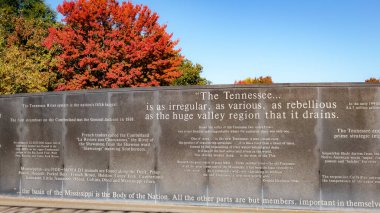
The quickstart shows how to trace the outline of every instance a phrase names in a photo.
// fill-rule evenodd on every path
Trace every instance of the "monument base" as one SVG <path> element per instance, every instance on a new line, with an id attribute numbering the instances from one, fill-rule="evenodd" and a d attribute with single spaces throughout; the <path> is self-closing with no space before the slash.
<path id="1" fill-rule="evenodd" d="M 247 213 L 251 212 L 254 213 L 320 213 L 343 213 L 348 211 L 325 211 L 297 210 L 275 209 L 247 208 L 216 207 L 172 205 L 167 205 L 157 204 L 151 205 L 144 203 L 107 202 L 102 203 L 98 201 L 66 199 L 65 200 L 59 199 L 24 198 L 0 196 L 0 206 L 34 207 L 47 208 L 72 209 L 85 209 L 111 211 L 145 212 L 162 212 L 185 213 L 211 213 L 215 212 L 222 213 L 227 213 L 231 212 L 236 213 L 242 212 Z M 373 211 L 366 211 L 367 213 L 371 213 Z"/>

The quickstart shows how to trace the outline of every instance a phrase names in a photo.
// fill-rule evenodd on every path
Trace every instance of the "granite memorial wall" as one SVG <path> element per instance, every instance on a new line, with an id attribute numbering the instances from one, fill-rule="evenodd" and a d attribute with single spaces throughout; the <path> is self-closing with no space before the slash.
<path id="1" fill-rule="evenodd" d="M 94 200 L 122 202 L 143 202 L 149 204 L 167 204 L 256 208 L 309 209 L 363 209 L 380 210 L 380 87 L 361 84 L 297 84 L 265 86 L 242 86 L 178 87 L 88 91 L 0 96 L 0 196 Z"/>

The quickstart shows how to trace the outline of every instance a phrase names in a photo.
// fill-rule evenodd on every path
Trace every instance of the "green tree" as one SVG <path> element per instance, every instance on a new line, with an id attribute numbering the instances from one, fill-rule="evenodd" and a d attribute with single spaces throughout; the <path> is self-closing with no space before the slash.
<path id="1" fill-rule="evenodd" d="M 55 23 L 56 14 L 52 9 L 45 4 L 43 0 L 0 0 L 0 26 L 3 32 L 6 37 L 14 32 L 16 27 L 15 20 L 16 19 L 21 17 L 25 19 L 39 19 L 46 23 L 51 25 L 51 24 Z"/>
<path id="2" fill-rule="evenodd" d="M 52 10 L 44 4 L 42 0 L 27 0 L 23 1 L 5 0 L 0 0 L 0 92 L 2 94 L 8 94 L 34 92 L 44 92 L 52 89 L 55 78 L 55 74 L 49 71 L 49 66 L 53 61 L 50 53 L 55 50 L 49 51 L 42 44 L 48 33 L 48 28 L 56 23 L 54 21 L 55 16 Z"/>
<path id="3" fill-rule="evenodd" d="M 5 94 L 24 93 L 41 92 L 48 91 L 51 86 L 49 84 L 56 77 L 52 73 L 42 71 L 46 69 L 46 64 L 49 59 L 42 56 L 32 57 L 26 52 L 21 50 L 15 46 L 12 46 L 6 49 L 8 50 L 0 57 L 0 93 Z"/>
<path id="4" fill-rule="evenodd" d="M 45 4 L 43 0 L 0 0 L 0 11 L 5 13 L 6 11 L 7 15 L 12 15 L 27 18 L 35 18 L 42 19 L 46 21 L 50 21 L 54 22 L 55 20 L 56 15 L 54 11 L 49 7 Z"/>
<path id="5" fill-rule="evenodd" d="M 212 83 L 206 79 L 201 77 L 201 74 L 203 70 L 203 67 L 199 64 L 194 64 L 189 60 L 188 59 L 184 59 L 179 69 L 180 69 L 181 73 L 183 74 L 172 83 L 173 86 L 177 86 L 196 85 L 208 85 Z"/>
<path id="6" fill-rule="evenodd" d="M 52 89 L 55 78 L 55 74 L 49 71 L 49 65 L 53 63 L 51 54 L 41 43 L 46 36 L 47 31 L 42 20 L 30 19 L 28 20 L 20 17 L 15 19 L 16 30 L 5 39 L 4 33 L 0 32 L 0 39 L 1 43 L 0 50 L 0 93 L 5 94 L 40 92 L 44 92 Z"/>

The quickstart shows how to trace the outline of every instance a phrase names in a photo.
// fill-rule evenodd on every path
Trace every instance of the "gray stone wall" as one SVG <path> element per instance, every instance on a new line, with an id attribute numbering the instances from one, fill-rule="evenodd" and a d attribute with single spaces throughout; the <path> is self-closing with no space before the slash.
<path id="1" fill-rule="evenodd" d="M 68 92 L 7 96 L 0 96 L 0 194 L 7 196 L 89 199 L 103 201 L 116 201 L 187 205 L 198 205 L 255 208 L 316 209 L 380 209 L 380 86 L 356 84 L 275 84 L 267 86 L 239 86 L 177 87 Z"/>

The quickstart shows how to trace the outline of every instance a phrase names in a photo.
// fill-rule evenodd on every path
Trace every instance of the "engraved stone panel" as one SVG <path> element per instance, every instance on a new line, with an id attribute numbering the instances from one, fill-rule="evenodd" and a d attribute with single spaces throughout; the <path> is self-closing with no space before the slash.
<path id="1" fill-rule="evenodd" d="M 236 85 L 196 87 L 169 87 L 67 92 L 0 96 L 0 196 L 73 199 L 109 201 L 142 202 L 152 205 L 157 204 L 193 205 L 251 208 L 316 209 L 380 210 L 380 86 L 365 84 L 275 84 L 262 86 Z"/>

